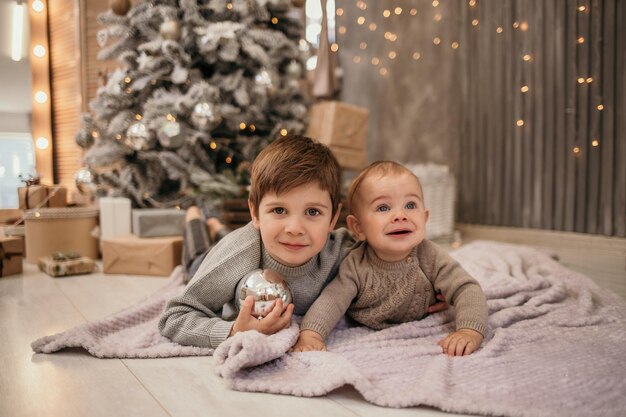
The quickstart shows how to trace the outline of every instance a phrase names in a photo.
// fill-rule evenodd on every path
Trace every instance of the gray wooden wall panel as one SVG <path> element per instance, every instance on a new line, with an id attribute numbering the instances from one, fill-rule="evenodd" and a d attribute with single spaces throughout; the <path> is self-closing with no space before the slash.
<path id="1" fill-rule="evenodd" d="M 346 33 L 338 36 L 340 65 L 343 72 L 342 100 L 370 109 L 367 144 L 368 160 L 391 159 L 406 163 L 431 162 L 449 165 L 457 179 L 457 219 L 467 223 L 527 227 L 626 236 L 626 93 L 625 88 L 626 0 L 478 0 L 476 7 L 471 7 L 468 0 L 440 0 L 435 8 L 431 0 L 405 0 L 397 3 L 367 0 L 365 10 L 358 9 L 356 1 L 336 0 L 345 13 L 337 18 L 337 27 L 346 27 Z M 399 38 L 392 43 L 382 35 L 388 30 Z M 385 8 L 391 10 L 391 17 L 382 17 Z M 355 22 L 359 16 L 365 17 L 365 25 Z M 387 57 L 391 50 L 397 53 L 395 60 Z M 402 14 L 393 13 L 396 6 L 402 6 Z M 372 65 L 372 57 L 379 57 L 379 65 Z M 368 43 L 365 51 L 359 47 L 361 41 Z M 415 17 L 408 12 L 413 8 L 419 11 Z M 421 53 L 419 61 L 412 58 L 415 52 Z M 383 66 L 388 70 L 386 76 L 379 73 Z M 376 23 L 376 30 L 369 30 L 369 23 Z M 525 85 L 529 87 L 528 93 L 519 90 Z M 452 42 L 460 43 L 457 49 L 451 48 Z M 359 56 L 361 63 L 354 63 L 354 56 Z"/>

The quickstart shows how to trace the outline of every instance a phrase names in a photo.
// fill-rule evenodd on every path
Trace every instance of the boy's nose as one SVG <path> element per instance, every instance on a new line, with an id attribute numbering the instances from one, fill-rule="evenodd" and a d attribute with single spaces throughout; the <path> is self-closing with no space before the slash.
<path id="1" fill-rule="evenodd" d="M 291 217 L 293 218 L 288 219 L 286 224 L 285 227 L 285 231 L 290 234 L 300 234 L 304 233 L 304 229 L 302 225 L 302 223 L 300 219 L 296 217 Z"/>

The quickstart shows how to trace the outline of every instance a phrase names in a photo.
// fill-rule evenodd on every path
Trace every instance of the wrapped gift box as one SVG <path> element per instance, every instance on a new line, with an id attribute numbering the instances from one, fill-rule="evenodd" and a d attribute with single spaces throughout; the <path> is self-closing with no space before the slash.
<path id="1" fill-rule="evenodd" d="M 129 198 L 115 197 L 103 197 L 99 199 L 100 213 L 100 218 L 101 238 L 107 238 L 121 236 L 126 236 L 131 234 L 131 202 Z"/>
<path id="2" fill-rule="evenodd" d="M 92 236 L 92 230 L 98 225 L 98 207 L 74 207 L 27 210 L 24 215 L 25 223 L 26 261 L 30 263 L 37 263 L 40 258 L 50 255 L 55 252 L 65 252 L 72 251 L 94 259 L 98 258 L 98 240 Z"/>
<path id="3" fill-rule="evenodd" d="M 0 276 L 4 277 L 5 276 L 14 274 L 18 274 L 22 272 L 23 250 L 23 244 L 21 238 L 11 237 L 0 237 Z"/>
<path id="4" fill-rule="evenodd" d="M 142 238 L 132 235 L 127 236 L 102 239 L 103 267 L 104 273 L 113 274 L 152 275 L 169 276 L 173 269 L 181 263 L 183 238 L 179 236 L 173 237 L 164 237 Z"/>
<path id="5" fill-rule="evenodd" d="M 40 258 L 38 264 L 40 270 L 51 276 L 56 277 L 72 275 L 88 274 L 95 270 L 95 263 L 93 259 L 72 252 L 66 253 L 62 252 L 58 252 L 48 256 Z"/>
<path id="6" fill-rule="evenodd" d="M 185 211 L 177 209 L 132 209 L 132 230 L 134 235 L 141 237 L 154 237 L 177 236 L 182 236 L 184 231 L 184 227 Z"/>
<path id="7" fill-rule="evenodd" d="M 307 135 L 318 140 L 330 147 L 338 161 L 342 167 L 357 170 L 363 168 L 367 163 L 367 156 L 365 148 L 365 142 L 367 134 L 368 110 L 360 107 L 337 101 L 325 101 L 313 105 L 310 109 Z"/>
<path id="8" fill-rule="evenodd" d="M 67 188 L 57 185 L 53 186 L 49 186 L 38 184 L 18 188 L 19 202 L 19 208 L 23 210 L 45 207 L 46 208 L 50 208 L 67 207 Z"/>

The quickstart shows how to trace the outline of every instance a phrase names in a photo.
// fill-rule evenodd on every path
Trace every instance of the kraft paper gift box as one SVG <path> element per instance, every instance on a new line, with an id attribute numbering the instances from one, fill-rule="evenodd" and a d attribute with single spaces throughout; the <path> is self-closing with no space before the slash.
<path id="1" fill-rule="evenodd" d="M 48 256 L 40 258 L 38 265 L 39 269 L 49 275 L 55 277 L 59 277 L 73 275 L 87 274 L 93 272 L 95 269 L 95 262 L 91 258 L 79 255 L 71 252 L 67 253 L 63 252 L 58 252 Z"/>
<path id="2" fill-rule="evenodd" d="M 21 238 L 11 237 L 0 237 L 0 277 L 14 274 L 18 274 L 22 272 L 23 250 L 23 244 Z"/>
<path id="3" fill-rule="evenodd" d="M 33 210 L 27 210 L 24 215 L 25 225 L 26 260 L 30 263 L 37 263 L 41 257 L 48 256 L 55 252 L 65 252 L 72 251 L 94 259 L 99 258 L 98 240 L 92 236 L 92 230 L 98 225 L 98 207 L 85 207 L 45 208 Z"/>
<path id="4" fill-rule="evenodd" d="M 177 236 L 182 236 L 184 231 L 184 227 L 185 211 L 177 209 L 132 209 L 132 230 L 134 235 L 141 237 L 154 237 Z"/>
<path id="5" fill-rule="evenodd" d="M 131 203 L 130 199 L 121 197 L 103 197 L 99 199 L 100 215 L 101 238 L 105 238 L 130 235 L 131 233 Z"/>
<path id="6" fill-rule="evenodd" d="M 369 113 L 367 109 L 337 101 L 323 101 L 311 106 L 309 113 L 309 123 L 307 135 L 320 141 L 329 147 L 342 167 L 357 170 L 363 168 L 367 163 L 367 156 L 365 148 L 365 142 L 367 134 L 367 126 Z"/>
<path id="7" fill-rule="evenodd" d="M 19 204 L 20 209 L 24 210 L 43 207 L 46 208 L 50 208 L 67 207 L 67 189 L 64 187 L 56 185 L 52 186 L 37 184 L 18 188 Z"/>
<path id="8" fill-rule="evenodd" d="M 102 240 L 103 260 L 103 273 L 114 274 L 147 275 L 169 276 L 173 269 L 181 263 L 183 238 L 179 236 L 173 237 L 164 237 L 142 238 L 132 235 L 122 237 L 108 238 Z"/>

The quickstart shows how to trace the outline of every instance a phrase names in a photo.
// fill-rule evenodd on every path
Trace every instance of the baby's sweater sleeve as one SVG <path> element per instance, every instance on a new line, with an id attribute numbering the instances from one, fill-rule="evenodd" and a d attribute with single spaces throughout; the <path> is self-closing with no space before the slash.
<path id="1" fill-rule="evenodd" d="M 304 317 L 300 327 L 301 330 L 312 330 L 318 333 L 325 339 L 346 312 L 352 301 L 358 293 L 357 270 L 356 258 L 352 255 L 356 252 L 351 252 L 344 260 L 340 266 L 338 275 L 327 285 L 308 311 Z"/>
<path id="2" fill-rule="evenodd" d="M 469 275 L 447 252 L 431 242 L 425 240 L 420 256 L 420 263 L 430 270 L 424 271 L 431 281 L 437 291 L 441 291 L 448 303 L 456 307 L 456 329 L 467 328 L 475 330 L 485 336 L 488 323 L 488 310 L 485 296 L 478 282 Z"/>

